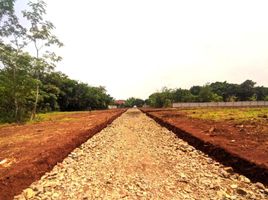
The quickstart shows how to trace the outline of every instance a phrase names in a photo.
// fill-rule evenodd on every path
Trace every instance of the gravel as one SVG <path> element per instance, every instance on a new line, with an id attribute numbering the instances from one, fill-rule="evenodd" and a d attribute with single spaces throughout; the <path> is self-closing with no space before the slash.
<path id="1" fill-rule="evenodd" d="M 35 199 L 57 199 L 68 200 L 79 199 L 83 200 L 100 199 L 183 199 L 195 199 L 199 200 L 204 199 L 268 199 L 268 190 L 262 183 L 253 183 L 247 178 L 241 175 L 234 173 L 231 167 L 221 165 L 203 153 L 197 150 L 182 140 L 177 138 L 175 134 L 157 124 L 157 123 L 136 109 L 130 109 L 106 128 L 94 136 L 85 143 L 68 155 L 68 156 L 63 162 L 56 165 L 53 170 L 45 174 L 39 181 L 35 182 L 21 194 L 15 197 L 16 200 Z"/>

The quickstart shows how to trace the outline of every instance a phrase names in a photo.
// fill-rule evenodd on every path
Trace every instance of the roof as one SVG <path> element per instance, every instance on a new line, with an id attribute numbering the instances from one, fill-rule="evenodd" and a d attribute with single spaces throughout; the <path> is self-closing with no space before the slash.
<path id="1" fill-rule="evenodd" d="M 115 100 L 115 104 L 120 105 L 125 104 L 125 100 Z"/>

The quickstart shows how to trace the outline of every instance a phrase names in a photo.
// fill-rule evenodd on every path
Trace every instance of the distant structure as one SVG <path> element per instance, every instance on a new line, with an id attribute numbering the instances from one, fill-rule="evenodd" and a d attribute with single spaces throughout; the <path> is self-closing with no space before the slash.
<path id="1" fill-rule="evenodd" d="M 235 102 L 198 102 L 178 103 L 173 103 L 172 107 L 175 108 L 179 108 L 196 107 L 251 107 L 264 106 L 268 106 L 268 101 L 239 101 Z"/>
<path id="2" fill-rule="evenodd" d="M 117 100 L 116 99 L 115 104 L 117 107 L 118 108 L 123 108 L 125 104 L 126 101 L 124 100 Z"/>
<path id="3" fill-rule="evenodd" d="M 122 106 L 125 104 L 125 100 L 116 100 L 115 103 L 115 105 Z"/>
<path id="4" fill-rule="evenodd" d="M 122 108 L 125 106 L 125 100 L 115 100 L 113 104 L 108 106 L 109 109 Z"/>
<path id="5" fill-rule="evenodd" d="M 108 109 L 116 109 L 118 107 L 115 105 L 108 105 Z"/>

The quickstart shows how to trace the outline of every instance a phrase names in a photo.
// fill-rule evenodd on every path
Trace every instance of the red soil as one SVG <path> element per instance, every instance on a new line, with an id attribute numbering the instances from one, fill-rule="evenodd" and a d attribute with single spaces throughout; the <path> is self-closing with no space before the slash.
<path id="1" fill-rule="evenodd" d="M 81 113 L 64 114 L 53 118 L 53 120 L 27 125 L 14 125 L 0 128 L 0 200 L 7 200 L 11 199 L 34 181 L 39 179 L 44 173 L 52 169 L 57 163 L 62 161 L 73 149 L 79 146 L 88 139 L 105 127 L 126 110 L 107 110 L 105 111 L 96 111 Z"/>
<path id="2" fill-rule="evenodd" d="M 249 177 L 254 181 L 260 181 L 268 185 L 268 123 L 249 122 L 245 124 L 237 124 L 231 120 L 229 121 L 223 121 L 217 122 L 208 120 L 194 119 L 186 116 L 173 110 L 157 110 L 143 109 L 144 112 L 161 124 L 176 132 L 178 136 L 190 143 L 192 145 L 214 157 L 225 164 L 230 165 L 239 172 Z"/>

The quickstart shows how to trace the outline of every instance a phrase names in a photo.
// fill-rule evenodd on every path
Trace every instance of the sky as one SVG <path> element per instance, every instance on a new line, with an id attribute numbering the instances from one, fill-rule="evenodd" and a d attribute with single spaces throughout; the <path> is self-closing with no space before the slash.
<path id="1" fill-rule="evenodd" d="M 147 99 L 150 94 L 159 90 L 163 87 L 188 89 L 194 85 L 201 85 L 218 81 L 225 81 L 233 83 L 241 83 L 247 79 L 253 80 L 259 85 L 268 86 L 268 0 L 226 0 L 222 1 L 214 0 L 161 1 L 155 0 L 137 0 L 133 1 L 125 0 L 93 0 L 78 0 L 74 1 L 58 0 L 44 0 L 47 4 L 47 14 L 46 19 L 50 20 L 56 26 L 55 33 L 64 44 L 63 48 L 54 50 L 64 58 L 57 66 L 56 70 L 61 71 L 73 79 L 88 83 L 93 86 L 105 86 L 109 94 L 117 99 L 125 99 L 132 97 Z M 16 10 L 20 10 L 26 7 L 27 0 L 17 0 Z"/>

